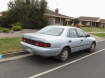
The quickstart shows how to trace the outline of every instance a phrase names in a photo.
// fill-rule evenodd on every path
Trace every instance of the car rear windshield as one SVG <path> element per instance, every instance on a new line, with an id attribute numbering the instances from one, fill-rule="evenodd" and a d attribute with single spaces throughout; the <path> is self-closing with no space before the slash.
<path id="1" fill-rule="evenodd" d="M 40 34 L 51 35 L 56 36 L 60 36 L 64 30 L 64 28 L 54 27 L 46 27 L 39 31 Z"/>

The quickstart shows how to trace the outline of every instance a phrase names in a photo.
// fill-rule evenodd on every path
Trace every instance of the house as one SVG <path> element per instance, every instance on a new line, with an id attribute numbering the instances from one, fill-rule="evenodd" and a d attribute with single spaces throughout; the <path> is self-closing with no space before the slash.
<path id="1" fill-rule="evenodd" d="M 81 16 L 80 18 L 79 16 L 80 24 L 83 24 L 87 26 L 92 26 L 96 27 L 100 26 L 100 18 L 98 17 L 85 17 Z"/>
<path id="2" fill-rule="evenodd" d="M 2 13 L 0 11 L 0 16 L 2 16 Z"/>
<path id="3" fill-rule="evenodd" d="M 67 16 L 59 13 L 59 9 L 55 9 L 55 12 L 51 10 L 47 9 L 45 14 L 44 15 L 48 17 L 49 24 L 52 25 L 56 24 L 61 25 L 68 25 L 69 23 L 70 17 Z"/>
<path id="4" fill-rule="evenodd" d="M 5 11 L 1 12 L 0 11 L 0 16 L 6 15 L 7 12 Z"/>
<path id="5" fill-rule="evenodd" d="M 100 19 L 100 27 L 105 27 L 105 19 Z"/>
<path id="6" fill-rule="evenodd" d="M 101 27 L 105 27 L 105 19 L 101 19 L 98 17 L 86 17 L 80 16 L 82 17 L 79 17 L 80 24 L 82 24 L 88 26 Z"/>

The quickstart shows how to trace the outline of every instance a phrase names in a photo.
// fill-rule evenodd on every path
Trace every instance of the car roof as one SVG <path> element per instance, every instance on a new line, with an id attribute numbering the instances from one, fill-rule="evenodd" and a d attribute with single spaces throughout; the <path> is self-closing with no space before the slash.
<path id="1" fill-rule="evenodd" d="M 65 29 L 72 28 L 76 28 L 78 27 L 69 26 L 57 25 L 47 25 L 49 26 L 56 27 L 64 28 Z"/>

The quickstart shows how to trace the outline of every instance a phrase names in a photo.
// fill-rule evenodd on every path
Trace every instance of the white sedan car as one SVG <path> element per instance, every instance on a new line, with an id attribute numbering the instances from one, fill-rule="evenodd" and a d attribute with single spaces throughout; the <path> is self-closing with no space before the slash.
<path id="1" fill-rule="evenodd" d="M 22 39 L 21 44 L 24 50 L 32 53 L 36 55 L 44 56 L 48 57 L 52 57 L 53 56 L 58 58 L 62 61 L 66 61 L 71 53 L 80 51 L 81 50 L 86 50 L 86 49 L 91 52 L 93 52 L 94 51 L 96 46 L 96 42 L 95 38 L 91 37 L 89 37 L 91 36 L 79 28 L 67 26 L 48 26 L 44 28 L 37 32 L 33 33 L 28 33 L 23 35 L 23 41 Z"/>

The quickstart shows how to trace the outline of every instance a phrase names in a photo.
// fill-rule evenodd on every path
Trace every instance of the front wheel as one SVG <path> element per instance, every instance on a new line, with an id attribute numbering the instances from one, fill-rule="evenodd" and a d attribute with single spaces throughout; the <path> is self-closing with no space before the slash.
<path id="1" fill-rule="evenodd" d="M 95 51 L 96 43 L 92 43 L 89 49 L 88 48 L 89 52 L 94 52 Z"/>
<path id="2" fill-rule="evenodd" d="M 58 56 L 60 61 L 63 62 L 67 60 L 69 56 L 69 49 L 65 47 L 61 52 L 59 56 Z"/>

